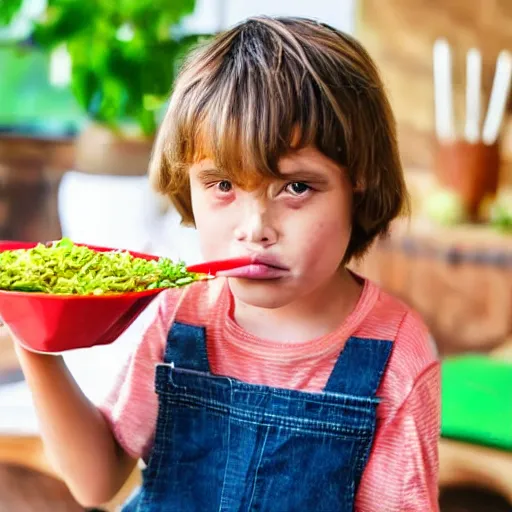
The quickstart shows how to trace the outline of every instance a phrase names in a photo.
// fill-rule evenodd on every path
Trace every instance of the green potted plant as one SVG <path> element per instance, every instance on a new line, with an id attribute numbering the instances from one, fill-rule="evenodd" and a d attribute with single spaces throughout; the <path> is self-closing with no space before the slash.
<path id="1" fill-rule="evenodd" d="M 84 110 L 89 121 L 78 138 L 76 146 L 77 169 L 112 174 L 140 174 L 146 171 L 147 161 L 158 122 L 158 117 L 171 89 L 180 60 L 200 36 L 193 34 L 184 34 L 180 27 L 183 18 L 194 11 L 196 0 L 47 0 L 47 5 L 39 18 L 33 22 L 29 39 L 30 43 L 50 52 L 63 47 L 67 50 L 71 63 L 70 87 L 78 103 Z M 21 10 L 22 0 L 2 0 L 0 7 L 0 24 L 8 24 Z"/>

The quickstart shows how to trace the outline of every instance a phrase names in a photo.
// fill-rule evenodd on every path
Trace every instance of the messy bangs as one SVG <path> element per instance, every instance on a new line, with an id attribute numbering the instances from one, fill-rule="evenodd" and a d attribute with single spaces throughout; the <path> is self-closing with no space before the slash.
<path id="1" fill-rule="evenodd" d="M 179 152 L 175 153 L 175 164 L 183 168 L 204 158 L 211 158 L 219 169 L 223 170 L 234 183 L 247 180 L 247 173 L 256 173 L 266 177 L 278 177 L 278 161 L 292 149 L 314 146 L 329 156 L 343 160 L 344 135 L 332 107 L 315 80 L 300 63 L 284 53 L 279 40 L 275 40 L 275 51 L 262 51 L 266 46 L 234 45 L 231 58 L 226 58 L 222 63 L 218 73 L 206 79 L 205 83 L 197 84 L 197 91 L 189 91 L 194 97 L 193 101 L 182 100 L 176 107 L 174 118 L 178 129 L 171 144 L 179 144 Z"/>
<path id="2" fill-rule="evenodd" d="M 291 150 L 313 146 L 342 165 L 346 165 L 345 131 L 324 83 L 308 66 L 299 49 L 293 46 L 298 43 L 256 22 L 235 34 L 226 33 L 224 44 L 220 41 L 216 47 L 199 48 L 188 60 L 179 79 L 160 133 L 154 156 L 162 158 L 156 165 L 158 178 L 157 188 L 166 195 L 174 196 L 185 185 L 190 165 L 207 157 L 235 183 L 251 183 L 254 179 L 279 176 L 278 161 Z"/>

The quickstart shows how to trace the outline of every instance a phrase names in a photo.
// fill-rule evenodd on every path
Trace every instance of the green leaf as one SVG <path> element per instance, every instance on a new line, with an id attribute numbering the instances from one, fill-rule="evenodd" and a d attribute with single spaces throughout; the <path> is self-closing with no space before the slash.
<path id="1" fill-rule="evenodd" d="M 147 136 L 151 135 L 155 132 L 156 128 L 156 124 L 155 113 L 152 111 L 144 108 L 140 108 L 138 113 L 135 118 L 139 121 L 139 125 L 143 134 Z"/>
<path id="2" fill-rule="evenodd" d="M 96 15 L 94 9 L 93 2 L 78 2 L 74 0 L 61 5 L 59 2 L 54 2 L 54 5 L 50 4 L 47 8 L 46 15 L 43 20 L 35 24 L 33 32 L 34 40 L 43 47 L 51 49 L 60 44 L 72 40 L 80 34 L 90 29 L 91 22 L 93 22 Z"/>
<path id="3" fill-rule="evenodd" d="M 0 26 L 4 26 L 9 25 L 15 16 L 20 11 L 23 1 L 24 0 L 1 0 L 0 9 Z"/>
<path id="4" fill-rule="evenodd" d="M 78 102 L 86 112 L 90 112 L 92 109 L 93 100 L 95 95 L 99 89 L 100 83 L 96 74 L 90 69 L 87 66 L 73 65 L 73 71 L 71 77 L 71 88 Z"/>
<path id="5" fill-rule="evenodd" d="M 166 96 L 160 96 L 145 94 L 143 97 L 143 109 L 147 111 L 158 111 L 164 106 L 167 101 L 168 97 Z"/>
<path id="6" fill-rule="evenodd" d="M 47 0 L 47 7 L 42 18 L 35 23 L 32 36 L 36 43 L 49 50 L 63 44 L 67 47 L 72 63 L 71 89 L 79 104 L 90 117 L 118 130 L 126 120 L 135 120 L 144 134 L 154 135 L 156 128 L 155 116 L 172 89 L 179 65 L 183 56 L 200 37 L 194 35 L 183 37 L 174 29 L 185 17 L 193 12 L 196 4 L 195 0 Z M 22 0 L 1 0 L 0 19 L 11 19 L 13 12 L 19 10 Z"/>

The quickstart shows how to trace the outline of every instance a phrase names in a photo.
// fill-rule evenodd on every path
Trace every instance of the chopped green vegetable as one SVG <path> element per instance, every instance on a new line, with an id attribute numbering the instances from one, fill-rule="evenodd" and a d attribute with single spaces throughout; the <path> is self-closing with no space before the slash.
<path id="1" fill-rule="evenodd" d="M 170 259 L 162 257 L 157 260 L 147 260 L 135 257 L 126 251 L 97 252 L 86 247 L 75 245 L 70 239 L 64 238 L 48 246 L 40 244 L 30 249 L 11 250 L 0 252 L 0 289 L 12 291 L 41 292 L 52 294 L 79 295 L 100 295 L 114 293 L 140 291 L 183 286 L 203 278 L 203 275 L 188 272 L 184 263 L 175 263 Z"/>

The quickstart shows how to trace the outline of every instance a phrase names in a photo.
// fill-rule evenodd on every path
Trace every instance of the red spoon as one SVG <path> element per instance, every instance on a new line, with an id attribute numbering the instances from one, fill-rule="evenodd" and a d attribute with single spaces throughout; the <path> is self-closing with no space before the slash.
<path id="1" fill-rule="evenodd" d="M 218 260 L 196 264 L 186 267 L 189 272 L 205 274 L 215 276 L 219 272 L 233 269 L 250 265 L 253 261 L 251 257 L 246 256 L 240 257 L 222 260 Z"/>

